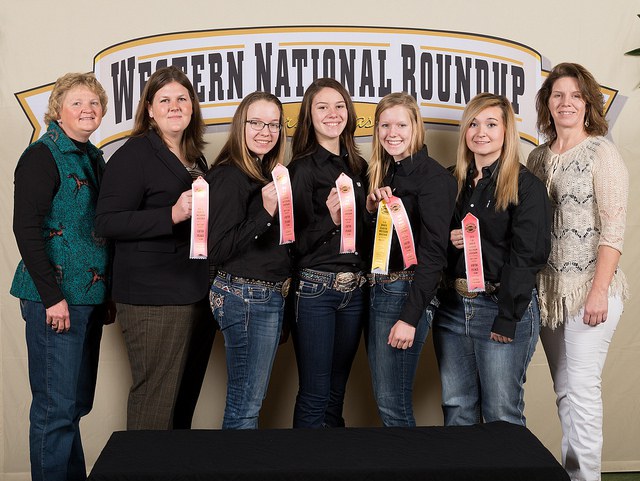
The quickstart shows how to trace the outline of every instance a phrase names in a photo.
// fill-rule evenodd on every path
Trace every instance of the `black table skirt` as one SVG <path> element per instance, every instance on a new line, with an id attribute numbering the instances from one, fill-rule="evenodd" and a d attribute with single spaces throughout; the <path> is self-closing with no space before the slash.
<path id="1" fill-rule="evenodd" d="M 322 429 L 318 430 L 298 429 L 239 431 L 207 430 L 114 432 L 99 457 L 89 477 L 90 481 L 161 480 L 232 480 L 236 481 L 295 480 L 408 480 L 539 481 L 569 480 L 566 473 L 551 454 L 530 431 L 523 427 L 501 422 L 462 427 L 372 428 Z"/>

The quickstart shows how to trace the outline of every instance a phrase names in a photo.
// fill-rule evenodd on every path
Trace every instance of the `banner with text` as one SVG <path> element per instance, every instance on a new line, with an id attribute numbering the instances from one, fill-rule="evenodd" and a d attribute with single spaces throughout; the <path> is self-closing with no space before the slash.
<path id="1" fill-rule="evenodd" d="M 277 95 L 284 104 L 288 135 L 292 134 L 305 88 L 317 77 L 331 77 L 341 82 L 353 98 L 358 116 L 358 136 L 372 135 L 374 107 L 385 94 L 404 90 L 417 99 L 425 122 L 434 124 L 457 125 L 467 102 L 478 93 L 489 92 L 505 95 L 513 104 L 521 139 L 537 144 L 535 96 L 545 76 L 538 51 L 517 42 L 478 34 L 432 30 L 373 27 L 302 26 L 298 27 L 265 27 L 185 32 L 165 34 L 127 41 L 105 49 L 94 57 L 94 71 L 109 96 L 109 108 L 100 128 L 92 135 L 92 142 L 101 147 L 124 138 L 130 133 L 136 108 L 146 81 L 156 69 L 170 65 L 178 66 L 189 76 L 197 93 L 207 125 L 228 124 L 243 96 L 258 89 Z M 43 118 L 52 84 L 16 93 L 17 97 L 34 128 L 33 141 L 44 131 Z M 618 91 L 603 87 L 607 110 Z"/>

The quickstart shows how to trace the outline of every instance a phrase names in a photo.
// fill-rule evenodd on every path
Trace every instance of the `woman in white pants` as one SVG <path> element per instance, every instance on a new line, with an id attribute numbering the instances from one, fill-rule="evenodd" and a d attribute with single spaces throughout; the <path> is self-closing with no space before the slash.
<path id="1" fill-rule="evenodd" d="M 540 334 L 551 371 L 563 433 L 562 446 L 562 463 L 572 479 L 584 481 L 600 480 L 602 441 L 602 417 L 601 376 L 609 345 L 621 315 L 628 288 L 625 277 L 618 265 L 623 246 L 628 192 L 628 172 L 616 147 L 605 137 L 608 127 L 603 111 L 603 98 L 597 82 L 585 68 L 577 64 L 565 63 L 555 66 L 537 94 L 538 128 L 548 141 L 530 153 L 527 166 L 546 183 L 553 209 L 552 248 L 547 265 L 538 276 L 541 317 L 543 327 Z"/>

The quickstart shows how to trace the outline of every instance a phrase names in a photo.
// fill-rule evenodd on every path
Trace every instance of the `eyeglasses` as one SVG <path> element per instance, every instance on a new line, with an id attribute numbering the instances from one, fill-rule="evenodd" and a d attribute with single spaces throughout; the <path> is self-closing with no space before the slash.
<path id="1" fill-rule="evenodd" d="M 256 131 L 262 131 L 266 125 L 268 129 L 271 133 L 278 133 L 281 129 L 281 123 L 267 123 L 257 120 L 247 120 L 246 123 L 250 124 L 251 128 Z"/>

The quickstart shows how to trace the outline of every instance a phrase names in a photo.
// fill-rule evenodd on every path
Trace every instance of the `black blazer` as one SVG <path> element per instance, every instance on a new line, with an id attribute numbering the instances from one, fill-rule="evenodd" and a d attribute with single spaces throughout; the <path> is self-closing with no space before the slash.
<path id="1" fill-rule="evenodd" d="M 172 225 L 171 208 L 183 192 L 191 189 L 192 181 L 189 173 L 178 159 L 164 144 L 157 134 L 151 130 L 143 136 L 129 138 L 123 146 L 116 151 L 108 162 L 100 189 L 95 222 L 97 235 L 115 240 L 112 297 L 116 302 L 141 305 L 186 305 L 202 300 L 208 293 L 208 262 L 204 260 L 189 260 L 191 220 Z M 206 164 L 201 165 L 206 172 Z"/>

